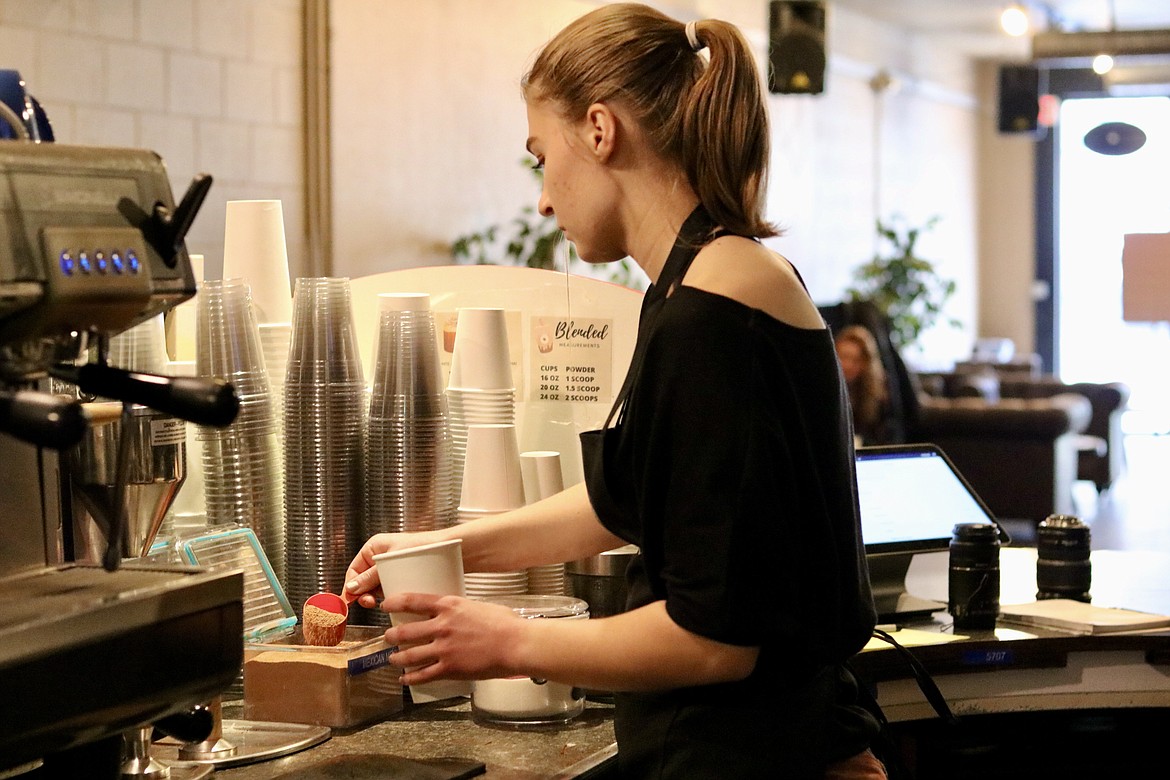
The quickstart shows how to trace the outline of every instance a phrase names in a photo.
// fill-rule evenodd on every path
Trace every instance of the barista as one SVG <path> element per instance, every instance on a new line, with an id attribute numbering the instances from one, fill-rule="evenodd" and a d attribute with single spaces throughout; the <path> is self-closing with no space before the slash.
<path id="1" fill-rule="evenodd" d="M 459 537 L 468 571 L 505 571 L 586 557 L 632 542 L 643 551 L 632 567 L 629 611 L 589 622 L 516 620 L 508 608 L 451 596 L 391 594 L 381 608 L 427 616 L 385 632 L 408 686 L 443 678 L 478 679 L 526 675 L 614 692 L 619 764 L 625 777 L 883 777 L 884 771 L 867 749 L 877 723 L 854 702 L 855 685 L 841 664 L 864 645 L 875 622 L 858 525 L 847 406 L 832 340 L 793 267 L 758 241 L 777 233 L 762 217 L 769 136 L 755 59 L 738 29 L 715 19 L 685 25 L 643 5 L 607 4 L 575 21 L 547 44 L 523 80 L 529 123 L 528 149 L 545 170 L 539 212 L 554 216 L 582 258 L 595 263 L 632 257 L 653 281 L 644 301 L 633 363 L 606 428 L 582 436 L 587 481 L 534 505 L 453 528 L 414 534 L 381 534 L 367 541 L 347 572 L 347 596 L 370 608 L 378 603 L 374 554 Z"/>

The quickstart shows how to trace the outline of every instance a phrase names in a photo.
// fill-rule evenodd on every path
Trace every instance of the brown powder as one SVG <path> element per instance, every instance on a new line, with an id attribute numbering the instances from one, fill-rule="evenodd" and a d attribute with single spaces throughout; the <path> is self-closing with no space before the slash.
<path id="1" fill-rule="evenodd" d="M 332 612 L 312 605 L 305 606 L 303 618 L 305 625 L 320 629 L 330 629 L 346 621 L 346 616 L 341 614 Z"/>
<path id="2" fill-rule="evenodd" d="M 312 645 L 326 646 L 335 645 L 344 637 L 344 625 L 347 616 L 332 612 L 313 605 L 305 605 L 303 616 L 303 633 L 307 642 Z"/>

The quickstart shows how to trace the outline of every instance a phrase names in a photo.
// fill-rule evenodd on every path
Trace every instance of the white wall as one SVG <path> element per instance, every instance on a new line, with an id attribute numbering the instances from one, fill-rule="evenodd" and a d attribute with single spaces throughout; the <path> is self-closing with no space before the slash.
<path id="1" fill-rule="evenodd" d="M 534 52 L 566 22 L 598 5 L 584 0 L 496 0 L 490 4 L 474 0 L 334 0 L 331 15 L 335 244 L 335 273 L 354 276 L 392 269 L 450 262 L 447 247 L 454 237 L 511 219 L 522 205 L 536 203 L 537 184 L 518 162 L 525 156 L 526 121 L 517 83 Z M 884 217 L 898 211 L 915 224 L 939 214 L 939 227 L 920 241 L 921 252 L 960 284 L 950 312 L 967 325 L 962 332 L 939 327 L 926 341 L 930 361 L 943 362 L 966 353 L 975 334 L 978 281 L 976 270 L 976 165 L 979 112 L 974 69 L 965 56 L 836 8 L 829 21 L 827 92 L 818 96 L 769 96 L 774 159 L 769 191 L 769 215 L 787 227 L 787 234 L 771 244 L 797 263 L 817 301 L 840 300 L 855 268 L 874 252 L 875 198 Z M 767 3 L 762 0 L 678 1 L 656 4 L 682 19 L 716 15 L 739 25 L 759 54 L 762 74 L 767 50 Z M 901 88 L 885 95 L 880 124 L 875 121 L 878 100 L 868 81 L 881 68 L 893 72 Z"/>
<path id="2" fill-rule="evenodd" d="M 1012 338 L 1020 355 L 1035 350 L 1035 312 L 1032 291 L 1035 272 L 1035 142 L 1025 135 L 1000 135 L 996 130 L 996 69 L 994 63 L 982 63 L 979 68 L 979 86 L 986 107 L 980 118 L 979 175 L 980 232 L 979 237 L 979 336 Z"/>
<path id="3" fill-rule="evenodd" d="M 798 264 L 818 302 L 836 301 L 850 282 L 851 270 L 874 253 L 874 216 L 900 212 L 916 224 L 937 213 L 940 226 L 920 241 L 921 252 L 960 284 L 949 313 L 965 323 L 964 331 L 940 328 L 928 335 L 923 363 L 943 363 L 965 353 L 975 335 L 1006 335 L 1031 348 L 1031 144 L 994 134 L 994 91 L 959 51 L 829 5 L 827 91 L 820 96 L 770 96 L 774 158 L 769 193 L 769 214 L 789 231 L 771 244 Z M 449 262 L 447 248 L 452 238 L 510 218 L 537 197 L 536 182 L 520 164 L 527 127 L 517 81 L 537 48 L 568 21 L 596 6 L 599 0 L 333 0 L 331 6 L 335 234 L 334 273 L 354 276 L 397 268 Z M 213 265 L 221 260 L 225 200 L 240 198 L 281 198 L 294 277 L 304 268 L 300 0 L 0 0 L 0 67 L 18 68 L 49 113 L 60 142 L 151 147 L 164 156 L 178 197 L 196 171 L 209 171 L 217 180 L 187 242 Z M 676 0 L 656 4 L 681 19 L 717 16 L 739 24 L 765 64 L 767 0 Z M 897 77 L 897 88 L 878 99 L 868 82 L 882 68 Z"/>
<path id="4" fill-rule="evenodd" d="M 20 70 L 29 90 L 45 108 L 59 143 L 151 148 L 163 156 L 178 200 L 196 172 L 211 172 L 215 182 L 186 242 L 191 253 L 203 253 L 210 268 L 222 263 L 225 204 L 229 199 L 281 198 L 293 268 L 304 257 L 301 110 L 301 2 L 295 0 L 0 0 L 0 68 Z"/>

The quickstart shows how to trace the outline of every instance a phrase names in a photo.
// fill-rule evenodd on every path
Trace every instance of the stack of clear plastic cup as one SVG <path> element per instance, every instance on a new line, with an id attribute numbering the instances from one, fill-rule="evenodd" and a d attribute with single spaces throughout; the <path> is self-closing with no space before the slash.
<path id="1" fill-rule="evenodd" d="M 283 409 L 283 388 L 286 376 L 292 326 L 290 322 L 282 323 L 259 323 L 260 342 L 275 409 Z M 278 424 L 282 422 L 278 416 Z"/>
<path id="2" fill-rule="evenodd" d="M 454 487 L 457 492 L 461 489 L 469 425 L 515 424 L 515 391 L 508 343 L 505 310 L 497 308 L 460 308 L 458 313 L 447 396 L 452 442 L 452 459 L 454 466 Z"/>
<path id="3" fill-rule="evenodd" d="M 200 291 L 197 313 L 197 350 L 196 371 L 200 376 L 221 378 L 233 385 L 241 403 L 236 420 L 228 428 L 199 427 L 197 438 L 202 444 L 204 488 L 208 525 L 235 523 L 253 530 L 279 578 L 283 579 L 286 533 L 283 511 L 283 485 L 279 455 L 277 417 L 272 401 L 248 284 L 240 279 L 206 280 Z"/>
<path id="4" fill-rule="evenodd" d="M 375 365 L 370 387 L 365 456 L 366 460 L 365 507 L 360 539 L 384 532 L 421 531 L 447 527 L 455 523 L 455 504 L 452 483 L 453 468 L 446 399 L 442 386 L 434 320 L 430 308 L 430 296 L 425 293 L 387 293 L 379 295 L 379 320 L 375 351 Z M 368 623 L 387 624 L 389 616 L 379 612 L 365 616 Z"/>
<path id="5" fill-rule="evenodd" d="M 468 425 L 466 461 L 457 516 L 460 524 L 509 511 L 524 506 L 525 498 L 515 426 L 511 424 Z M 528 571 L 511 572 L 478 572 L 465 574 L 465 588 L 468 597 L 483 597 L 526 594 L 528 590 Z"/>
<path id="6" fill-rule="evenodd" d="M 360 546 L 359 536 L 364 499 L 363 480 L 364 386 L 354 327 L 350 285 L 348 278 L 299 278 L 295 282 L 291 342 L 284 388 L 284 441 L 286 534 L 290 542 L 286 549 L 286 589 L 291 604 L 301 604 L 317 592 L 341 593 L 345 572 Z"/>
<path id="7" fill-rule="evenodd" d="M 134 326 L 110 338 L 107 359 L 109 365 L 137 372 L 167 375 L 168 361 L 166 346 L 164 317 L 160 314 Z M 159 537 L 167 537 L 174 533 L 174 513 L 168 511 L 157 533 Z M 185 469 L 189 464 L 185 461 L 194 460 L 193 455 L 183 454 Z"/>
<path id="8" fill-rule="evenodd" d="M 291 340 L 291 321 L 280 323 L 259 323 L 259 337 L 268 379 L 277 428 L 277 461 L 283 469 L 284 460 L 283 445 L 284 441 L 283 424 L 283 410 L 284 386 L 287 370 L 287 363 Z"/>
<path id="9" fill-rule="evenodd" d="M 159 314 L 111 338 L 109 344 L 108 361 L 109 365 L 134 371 L 158 374 L 164 373 L 168 357 L 166 350 L 165 332 L 163 315 Z"/>

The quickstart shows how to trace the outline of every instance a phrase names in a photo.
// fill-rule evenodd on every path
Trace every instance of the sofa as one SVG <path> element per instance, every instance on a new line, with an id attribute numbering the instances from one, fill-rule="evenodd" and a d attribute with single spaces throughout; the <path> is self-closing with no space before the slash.
<path id="1" fill-rule="evenodd" d="M 1078 477 L 1079 441 L 1091 418 L 1090 402 L 1081 395 L 1066 393 L 1043 398 L 1006 398 L 991 400 L 975 397 L 939 398 L 927 396 L 921 399 L 917 438 L 936 444 L 946 453 L 998 519 L 1030 521 L 1037 524 L 1053 513 L 1074 514 L 1073 486 Z"/>
<path id="2" fill-rule="evenodd" d="M 885 371 L 896 435 L 891 443 L 931 442 L 944 451 L 997 518 L 1038 523 L 1052 513 L 1074 513 L 1073 485 L 1078 478 L 1078 459 L 1084 436 L 1093 418 L 1093 409 L 1087 395 L 1060 391 L 1052 384 L 1044 385 L 1055 392 L 1044 394 L 1037 388 L 1017 398 L 1003 395 L 1004 382 L 987 380 L 985 373 L 966 372 L 948 384 L 946 375 L 920 375 L 910 370 L 889 338 L 889 327 L 883 314 L 870 302 L 862 300 L 819 306 L 822 316 L 833 331 L 854 323 L 867 327 L 874 335 Z"/>
<path id="3" fill-rule="evenodd" d="M 1108 490 L 1125 470 L 1125 453 L 1122 420 L 1130 395 L 1128 386 L 1120 382 L 1096 383 L 1066 383 L 1053 375 L 1041 373 L 1039 361 L 1025 357 L 1002 364 L 974 361 L 961 361 L 956 364 L 953 375 L 993 377 L 999 398 L 1039 399 L 1065 393 L 1081 395 L 1089 401 L 1092 411 L 1090 420 L 1079 443 L 1077 479 L 1092 482 L 1099 493 Z M 948 383 L 944 374 L 943 387 Z"/>

